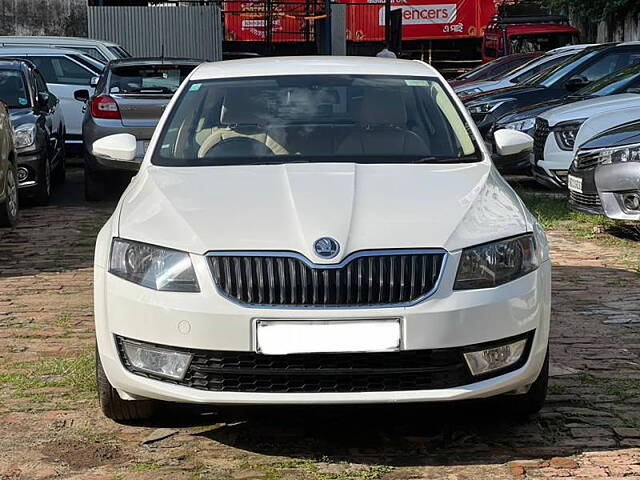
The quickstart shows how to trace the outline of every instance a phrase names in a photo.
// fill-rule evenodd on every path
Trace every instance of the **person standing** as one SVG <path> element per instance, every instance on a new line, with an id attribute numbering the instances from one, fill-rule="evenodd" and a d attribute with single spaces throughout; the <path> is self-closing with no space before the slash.
<path id="1" fill-rule="evenodd" d="M 393 51 L 389 50 L 389 46 L 388 42 L 385 41 L 383 45 L 383 49 L 376 54 L 376 57 L 385 58 L 397 58 L 396 54 Z"/>

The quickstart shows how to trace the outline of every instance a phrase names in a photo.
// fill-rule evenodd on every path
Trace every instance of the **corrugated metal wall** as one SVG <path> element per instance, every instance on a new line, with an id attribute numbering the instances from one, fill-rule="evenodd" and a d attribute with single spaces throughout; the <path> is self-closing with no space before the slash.
<path id="1" fill-rule="evenodd" d="M 172 7 L 88 7 L 88 19 L 89 37 L 115 42 L 123 46 L 134 56 L 162 56 L 187 57 L 213 61 L 222 59 L 222 26 L 220 9 L 214 5 L 204 6 Z"/>

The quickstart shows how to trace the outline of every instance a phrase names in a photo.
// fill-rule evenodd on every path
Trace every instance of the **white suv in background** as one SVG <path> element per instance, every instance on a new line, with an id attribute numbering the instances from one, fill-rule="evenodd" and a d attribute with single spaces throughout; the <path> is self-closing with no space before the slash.
<path id="1" fill-rule="evenodd" d="M 194 70 L 173 97 L 157 127 L 139 171 L 96 240 L 94 285 L 99 397 L 104 414 L 120 421 L 152 416 L 156 400 L 216 404 L 348 404 L 447 401 L 511 394 L 507 403 L 521 414 L 540 410 L 547 390 L 551 271 L 547 241 L 541 227 L 495 168 L 473 121 L 448 84 L 432 67 L 418 61 L 321 56 L 272 58 L 203 64 Z M 130 162 L 136 155 L 136 138 L 121 133 L 94 141 L 93 154 L 117 162 Z M 522 132 L 500 130 L 495 133 L 497 148 L 505 155 L 531 149 L 532 138 Z"/>
<path id="2" fill-rule="evenodd" d="M 579 101 L 555 108 L 541 114 L 535 119 L 534 142 L 534 148 L 531 157 L 533 174 L 539 183 L 554 188 L 566 188 L 567 177 L 569 168 L 573 159 L 576 136 L 583 123 L 592 116 L 601 114 L 612 115 L 614 111 L 624 108 L 640 108 L 640 94 L 634 93 L 623 93 Z"/>

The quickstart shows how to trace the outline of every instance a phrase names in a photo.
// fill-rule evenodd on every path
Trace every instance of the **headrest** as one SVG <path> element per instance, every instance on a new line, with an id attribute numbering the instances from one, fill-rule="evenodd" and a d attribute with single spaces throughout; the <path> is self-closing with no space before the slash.
<path id="1" fill-rule="evenodd" d="M 248 92 L 235 90 L 225 96 L 223 102 L 221 112 L 220 123 L 224 125 L 255 125 L 263 123 L 265 117 L 267 112 L 266 103 L 263 97 L 253 95 Z"/>
<path id="2" fill-rule="evenodd" d="M 407 114 L 403 98 L 399 92 L 395 92 L 388 89 L 378 88 L 369 88 L 365 90 L 360 111 L 360 119 L 361 123 L 369 125 L 389 125 L 404 126 L 407 122 Z"/>

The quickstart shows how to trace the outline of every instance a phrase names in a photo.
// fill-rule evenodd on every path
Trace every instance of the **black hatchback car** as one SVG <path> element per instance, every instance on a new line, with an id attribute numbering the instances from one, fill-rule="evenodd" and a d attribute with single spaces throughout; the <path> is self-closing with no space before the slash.
<path id="1" fill-rule="evenodd" d="M 497 121 L 507 114 L 521 108 L 544 102 L 549 102 L 565 97 L 610 74 L 640 61 L 640 42 L 630 43 L 609 43 L 586 48 L 559 65 L 532 78 L 525 84 L 467 97 L 464 103 L 475 121 L 482 135 L 486 138 L 494 128 Z"/>
<path id="2" fill-rule="evenodd" d="M 603 132 L 583 144 L 578 151 L 570 168 L 568 180 L 569 194 L 569 203 L 574 209 L 591 214 L 605 215 L 613 219 L 640 221 L 640 121 L 634 121 Z"/>
<path id="3" fill-rule="evenodd" d="M 52 182 L 62 183 L 65 179 L 64 144 L 65 124 L 59 100 L 49 91 L 43 77 L 35 66 L 30 61 L 13 59 L 1 59 L 0 64 L 0 99 L 7 105 L 14 134 L 14 141 L 17 154 L 17 175 L 20 197 L 33 199 L 36 204 L 44 205 L 49 202 Z"/>

